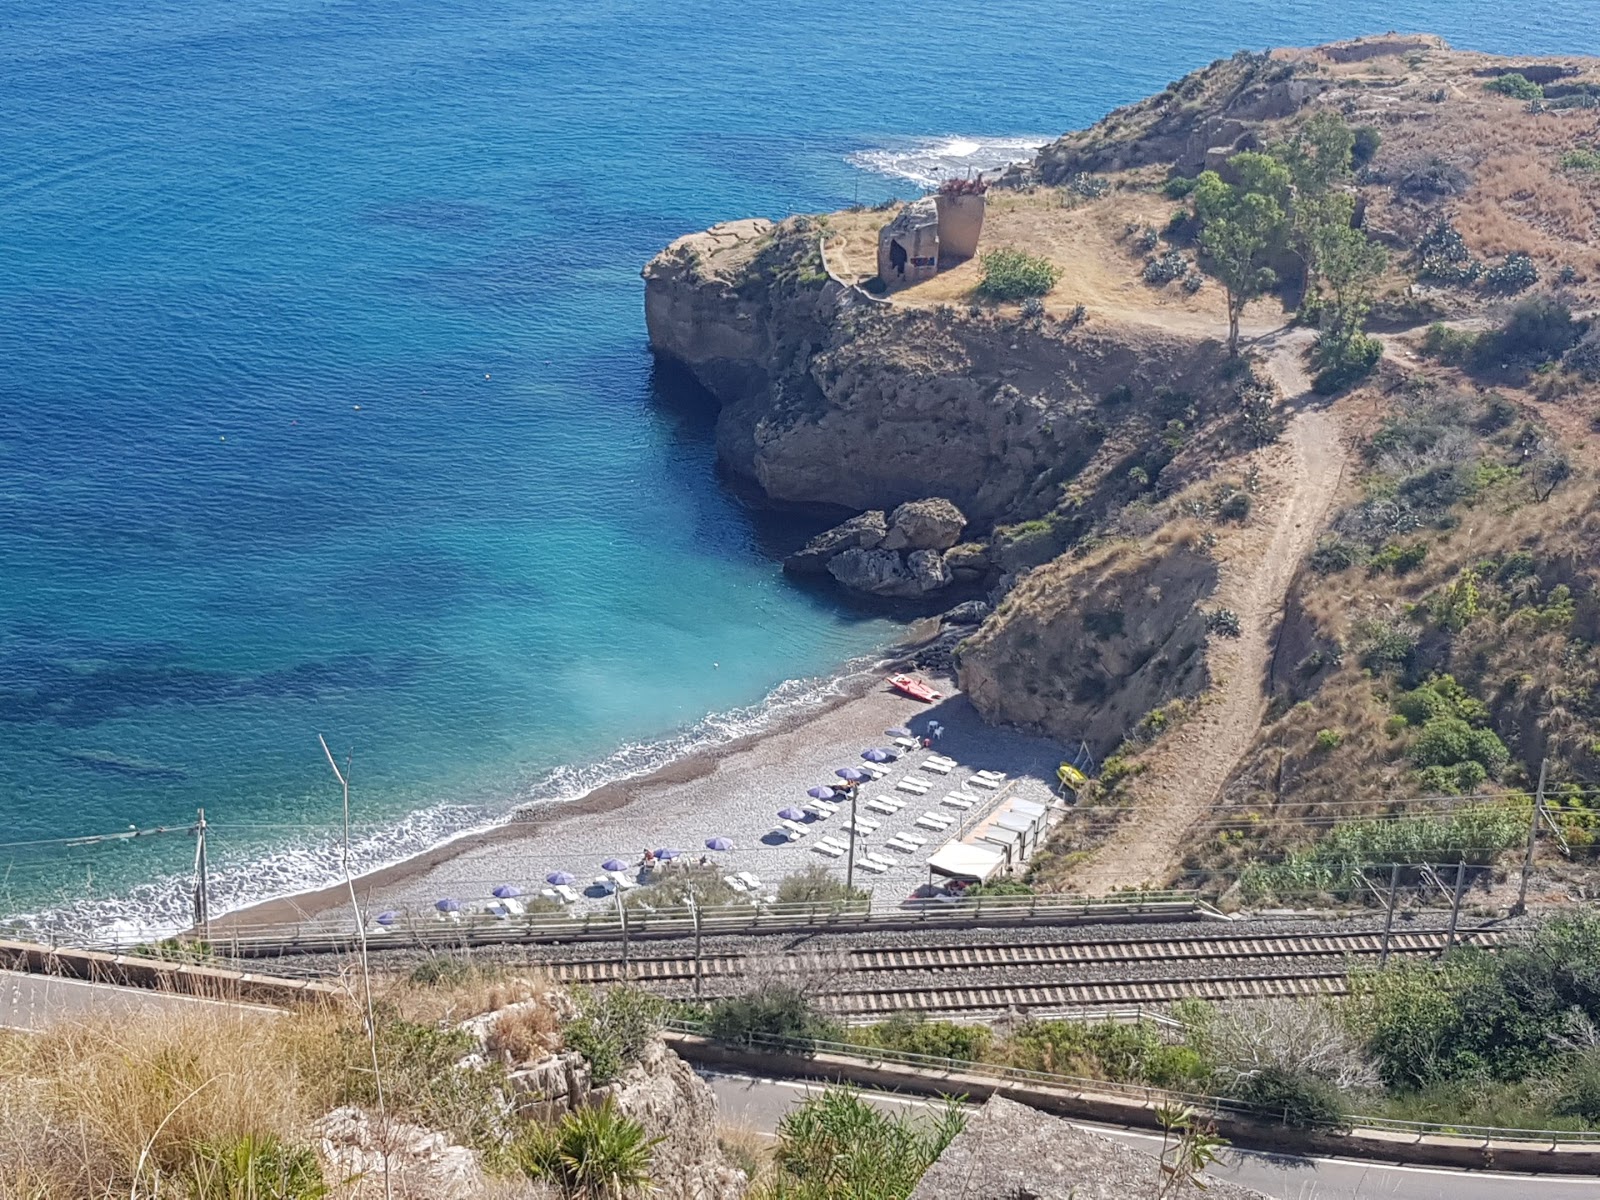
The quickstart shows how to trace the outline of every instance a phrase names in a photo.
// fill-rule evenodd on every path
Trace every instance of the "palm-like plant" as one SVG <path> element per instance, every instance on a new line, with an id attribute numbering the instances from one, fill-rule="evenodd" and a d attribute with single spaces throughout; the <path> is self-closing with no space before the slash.
<path id="1" fill-rule="evenodd" d="M 653 1151 L 662 1138 L 648 1138 L 641 1124 L 619 1113 L 609 1097 L 602 1106 L 568 1113 L 556 1126 L 533 1126 L 518 1142 L 513 1155 L 528 1176 L 558 1183 L 572 1200 L 627 1200 L 649 1192 Z"/>

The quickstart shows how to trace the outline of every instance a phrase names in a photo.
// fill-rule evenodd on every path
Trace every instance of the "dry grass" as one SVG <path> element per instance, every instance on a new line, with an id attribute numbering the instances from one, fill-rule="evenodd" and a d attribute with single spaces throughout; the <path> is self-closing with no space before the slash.
<path id="1" fill-rule="evenodd" d="M 313 1008 L 279 1019 L 216 1008 L 179 1011 L 130 1023 L 111 1020 L 67 1023 L 40 1035 L 0 1039 L 0 1076 L 8 1081 L 0 1093 L 0 1175 L 12 1195 L 92 1198 L 124 1196 L 137 1200 L 178 1193 L 199 1144 L 275 1135 L 290 1144 L 308 1144 L 311 1121 L 329 1106 L 342 1014 L 331 1008 Z"/>
<path id="2" fill-rule="evenodd" d="M 772 1173 L 774 1138 L 743 1122 L 723 1122 L 718 1125 L 717 1142 L 723 1153 L 732 1164 L 743 1170 L 752 1184 L 764 1181 Z"/>
<path id="3" fill-rule="evenodd" d="M 558 1013 L 539 1000 L 531 1000 L 500 1011 L 485 1040 L 486 1049 L 510 1065 L 522 1064 L 537 1059 L 558 1048 L 560 1044 Z"/>

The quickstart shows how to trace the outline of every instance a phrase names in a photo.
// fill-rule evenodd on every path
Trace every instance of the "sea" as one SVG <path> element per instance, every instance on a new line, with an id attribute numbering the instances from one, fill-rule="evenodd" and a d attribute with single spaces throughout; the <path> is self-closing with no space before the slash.
<path id="1" fill-rule="evenodd" d="M 0 10 L 0 920 L 63 938 L 179 928 L 188 918 L 198 810 L 205 809 L 213 912 L 335 880 L 341 867 L 341 793 L 318 736 L 351 782 L 351 865 L 362 870 L 756 729 L 814 701 L 896 639 L 902 619 L 785 581 L 777 562 L 823 518 L 764 510 L 717 473 L 708 399 L 647 353 L 639 268 L 671 238 L 719 220 L 910 197 L 941 177 L 995 167 L 1238 48 L 1306 44 L 1406 25 L 1495 52 L 1600 52 L 1591 0 L 1297 3 L 1055 0 L 744 0 L 475 0 L 9 0 Z"/>

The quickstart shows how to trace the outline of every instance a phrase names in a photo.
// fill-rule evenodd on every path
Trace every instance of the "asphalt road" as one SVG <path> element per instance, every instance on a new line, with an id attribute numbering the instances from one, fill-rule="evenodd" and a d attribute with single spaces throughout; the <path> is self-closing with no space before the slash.
<path id="1" fill-rule="evenodd" d="M 1343 1159 L 1302 1159 L 1230 1150 L 1209 1173 L 1284 1200 L 1523 1200 L 1596 1200 L 1600 1195 L 1600 1178 L 1493 1174 L 1420 1167 L 1390 1166 Z M 815 1084 L 738 1075 L 701 1072 L 717 1096 L 724 1120 L 770 1133 L 786 1110 L 821 1087 Z M 1160 1148 L 1160 1137 L 1113 1127 L 1081 1123 L 1081 1127 L 1155 1154 Z M 891 1110 L 926 1109 L 925 1101 L 883 1094 L 868 1094 L 874 1103 Z"/>
<path id="2" fill-rule="evenodd" d="M 133 1017 L 158 1012 L 176 1012 L 197 1006 L 273 1015 L 279 1011 L 265 1006 L 229 1003 L 170 993 L 0 970 L 0 1029 L 39 1032 L 56 1021 L 78 1017 L 112 1015 Z"/>

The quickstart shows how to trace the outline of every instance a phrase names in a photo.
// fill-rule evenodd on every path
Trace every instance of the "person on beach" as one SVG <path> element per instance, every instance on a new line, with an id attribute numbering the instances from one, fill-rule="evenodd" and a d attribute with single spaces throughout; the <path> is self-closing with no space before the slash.
<path id="1" fill-rule="evenodd" d="M 651 849 L 647 848 L 643 851 L 641 862 L 643 867 L 647 869 L 652 868 L 655 862 L 655 857 Z"/>

